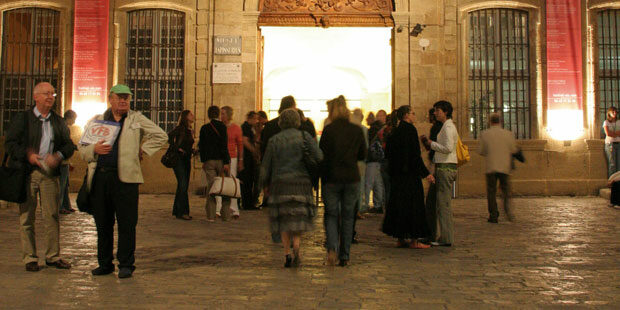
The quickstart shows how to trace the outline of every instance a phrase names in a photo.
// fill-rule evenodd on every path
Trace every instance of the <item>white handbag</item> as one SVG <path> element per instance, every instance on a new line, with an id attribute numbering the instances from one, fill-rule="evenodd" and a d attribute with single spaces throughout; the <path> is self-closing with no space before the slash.
<path id="1" fill-rule="evenodd" d="M 227 197 L 234 198 L 241 198 L 240 180 L 234 177 L 225 177 L 219 176 L 214 178 L 214 180 L 209 192 L 210 195 Z"/>

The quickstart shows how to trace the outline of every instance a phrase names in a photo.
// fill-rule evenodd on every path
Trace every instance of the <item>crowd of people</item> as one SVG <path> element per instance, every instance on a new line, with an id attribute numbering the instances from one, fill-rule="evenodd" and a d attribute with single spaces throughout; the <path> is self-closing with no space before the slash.
<path id="1" fill-rule="evenodd" d="M 266 112 L 248 112 L 241 127 L 232 122 L 234 110 L 228 106 L 207 108 L 209 121 L 200 128 L 196 144 L 194 127 L 195 117 L 189 109 L 181 112 L 177 127 L 167 134 L 141 113 L 130 110 L 131 90 L 125 85 L 115 85 L 109 92 L 110 109 L 88 121 L 87 128 L 94 122 L 104 121 L 121 127 L 117 137 L 111 142 L 82 143 L 73 132 L 75 112 L 66 111 L 64 120 L 54 112 L 55 89 L 48 83 L 39 83 L 34 89 L 35 107 L 16 116 L 7 134 L 6 148 L 10 156 L 10 165 L 24 167 L 30 172 L 27 202 L 20 204 L 20 217 L 23 260 L 28 271 L 39 271 L 34 234 L 34 216 L 39 194 L 43 212 L 47 237 L 46 264 L 63 269 L 71 268 L 71 264 L 60 258 L 58 218 L 59 206 L 70 205 L 66 196 L 68 175 L 71 165 L 66 162 L 76 149 L 88 164 L 85 184 L 97 230 L 98 267 L 92 270 L 93 276 L 114 273 L 113 237 L 115 220 L 118 226 L 118 278 L 131 277 L 135 268 L 136 228 L 138 217 L 138 185 L 144 182 L 140 164 L 143 154 L 152 155 L 167 144 L 180 158 L 172 168 L 178 182 L 171 214 L 180 220 L 191 220 L 188 191 L 192 156 L 199 156 L 207 180 L 205 206 L 207 221 L 239 219 L 241 210 L 256 210 L 267 207 L 272 241 L 283 243 L 285 267 L 295 267 L 301 264 L 300 244 L 303 233 L 312 230 L 317 214 L 315 192 L 320 191 L 324 205 L 326 265 L 349 265 L 351 244 L 356 242 L 356 221 L 368 213 L 384 213 L 381 231 L 397 240 L 396 247 L 424 249 L 434 246 L 453 246 L 454 236 L 451 202 L 452 186 L 457 174 L 457 150 L 459 135 L 452 120 L 453 108 L 448 101 L 437 101 L 429 112 L 429 120 L 433 124 L 429 136 L 419 135 L 414 123 L 415 115 L 410 106 L 401 106 L 390 114 L 383 110 L 366 115 L 367 127 L 362 124 L 364 113 L 359 109 L 350 111 L 343 95 L 327 101 L 328 116 L 319 140 L 313 123 L 298 109 L 292 95 L 282 98 L 278 117 L 268 121 Z M 491 115 L 491 128 L 482 134 L 481 154 L 493 162 L 487 166 L 490 223 L 496 223 L 498 215 L 494 189 L 498 179 L 504 192 L 506 214 L 512 219 L 508 201 L 509 193 L 506 162 L 516 151 L 513 134 L 499 127 L 499 115 Z M 241 200 L 208 195 L 216 176 L 236 176 L 242 181 Z M 427 150 L 431 165 L 427 167 L 423 159 L 421 145 Z M 423 179 L 430 183 L 428 194 L 424 194 Z"/>

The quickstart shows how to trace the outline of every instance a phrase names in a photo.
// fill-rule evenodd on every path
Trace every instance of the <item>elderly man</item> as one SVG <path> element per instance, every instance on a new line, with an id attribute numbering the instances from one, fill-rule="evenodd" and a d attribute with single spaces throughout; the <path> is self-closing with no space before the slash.
<path id="1" fill-rule="evenodd" d="M 510 191 L 509 176 L 512 164 L 512 156 L 518 151 L 515 138 L 512 132 L 501 127 L 500 115 L 497 113 L 490 114 L 490 127 L 481 133 L 480 144 L 480 154 L 486 157 L 486 172 L 487 194 L 489 216 L 488 223 L 498 223 L 499 214 L 496 199 L 497 185 L 498 179 L 504 198 L 504 210 L 509 221 L 513 221 L 514 217 L 509 205 Z"/>
<path id="2" fill-rule="evenodd" d="M 48 83 L 44 82 L 37 84 L 34 88 L 34 95 L 35 107 L 30 110 L 17 114 L 11 125 L 6 137 L 5 145 L 11 160 L 8 165 L 15 167 L 25 167 L 31 171 L 26 201 L 19 206 L 21 231 L 22 257 L 27 271 L 39 271 L 38 258 L 36 251 L 35 233 L 34 226 L 37 203 L 37 193 L 40 197 L 41 206 L 45 230 L 45 237 L 47 244 L 45 261 L 48 266 L 53 266 L 59 269 L 70 269 L 72 265 L 60 258 L 59 235 L 59 165 L 63 159 L 69 159 L 73 154 L 75 147 L 70 138 L 69 130 L 62 118 L 52 110 L 56 95 L 54 87 Z"/>
<path id="3" fill-rule="evenodd" d="M 97 229 L 98 267 L 92 270 L 92 275 L 105 275 L 114 272 L 113 257 L 113 237 L 115 216 L 118 222 L 118 244 L 117 257 L 119 264 L 118 278 L 126 278 L 131 277 L 134 270 L 136 233 L 136 228 L 138 217 L 138 185 L 144 182 L 141 170 L 140 163 L 142 152 L 151 155 L 163 147 L 168 142 L 168 136 L 163 130 L 142 114 L 129 109 L 132 94 L 128 86 L 118 84 L 110 89 L 109 100 L 111 107 L 102 115 L 95 116 L 89 123 L 86 128 L 95 120 L 102 120 L 118 123 L 120 131 L 114 141 L 113 145 L 105 144 L 103 140 L 93 144 L 80 146 L 80 154 L 88 163 L 88 186 L 93 207 L 93 214 Z"/>

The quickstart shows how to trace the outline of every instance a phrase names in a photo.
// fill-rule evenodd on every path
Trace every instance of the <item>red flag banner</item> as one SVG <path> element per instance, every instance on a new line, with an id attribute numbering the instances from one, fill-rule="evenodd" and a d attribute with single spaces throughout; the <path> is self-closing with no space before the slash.
<path id="1" fill-rule="evenodd" d="M 78 114 L 78 118 L 83 122 L 106 107 L 108 64 L 108 40 L 109 18 L 109 0 L 75 0 L 74 19 L 73 71 L 73 85 L 72 92 L 73 108 Z"/>

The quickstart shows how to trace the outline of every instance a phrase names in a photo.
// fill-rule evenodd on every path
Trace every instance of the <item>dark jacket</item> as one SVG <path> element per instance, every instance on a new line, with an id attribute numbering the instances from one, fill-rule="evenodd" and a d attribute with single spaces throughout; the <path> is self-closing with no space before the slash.
<path id="1" fill-rule="evenodd" d="M 435 121 L 432 126 L 430 130 L 429 139 L 436 142 L 437 141 L 437 137 L 443 125 L 443 123 L 438 121 Z M 429 153 L 429 159 L 432 163 L 435 152 L 434 150 L 430 150 Z"/>
<path id="2" fill-rule="evenodd" d="M 414 175 L 418 177 L 423 178 L 430 174 L 425 166 L 421 157 L 421 152 L 417 130 L 414 125 L 401 121 L 398 127 L 393 130 L 387 139 L 386 148 L 386 158 L 388 159 L 389 173 L 390 177 L 396 177 L 402 175 Z"/>
<path id="3" fill-rule="evenodd" d="M 361 128 L 345 119 L 338 119 L 325 127 L 321 137 L 319 147 L 323 152 L 324 158 L 321 176 L 324 184 L 329 183 L 348 184 L 360 181 L 360 176 L 357 161 L 365 160 L 367 151 L 364 134 Z"/>
<path id="4" fill-rule="evenodd" d="M 205 162 L 208 160 L 222 160 L 224 165 L 230 164 L 230 156 L 228 150 L 227 128 L 225 124 L 218 120 L 214 119 L 201 127 L 198 147 L 200 152 L 201 162 Z"/>
<path id="5" fill-rule="evenodd" d="M 32 108 L 30 110 L 19 113 L 14 118 L 6 135 L 5 148 L 10 157 L 9 166 L 17 168 L 27 167 L 31 172 L 35 167 L 28 162 L 27 154 L 29 149 L 38 154 L 42 135 L 42 126 L 41 122 L 35 115 Z M 53 133 L 53 138 L 54 142 L 53 153 L 61 152 L 65 160 L 69 159 L 73 154 L 76 148 L 71 139 L 69 130 L 63 118 L 58 115 L 54 111 L 50 111 L 50 120 Z M 53 171 L 53 175 L 59 175 L 59 169 L 58 167 Z"/>
<path id="6" fill-rule="evenodd" d="M 380 130 L 385 126 L 385 124 L 378 120 L 371 124 L 369 129 L 368 132 L 368 141 L 372 141 Z"/>
<path id="7" fill-rule="evenodd" d="M 176 126 L 168 135 L 168 142 L 170 145 L 174 145 L 175 150 L 180 148 L 185 152 L 183 156 L 187 157 L 191 157 L 193 149 L 194 139 L 192 134 L 192 130 L 184 126 Z"/>

